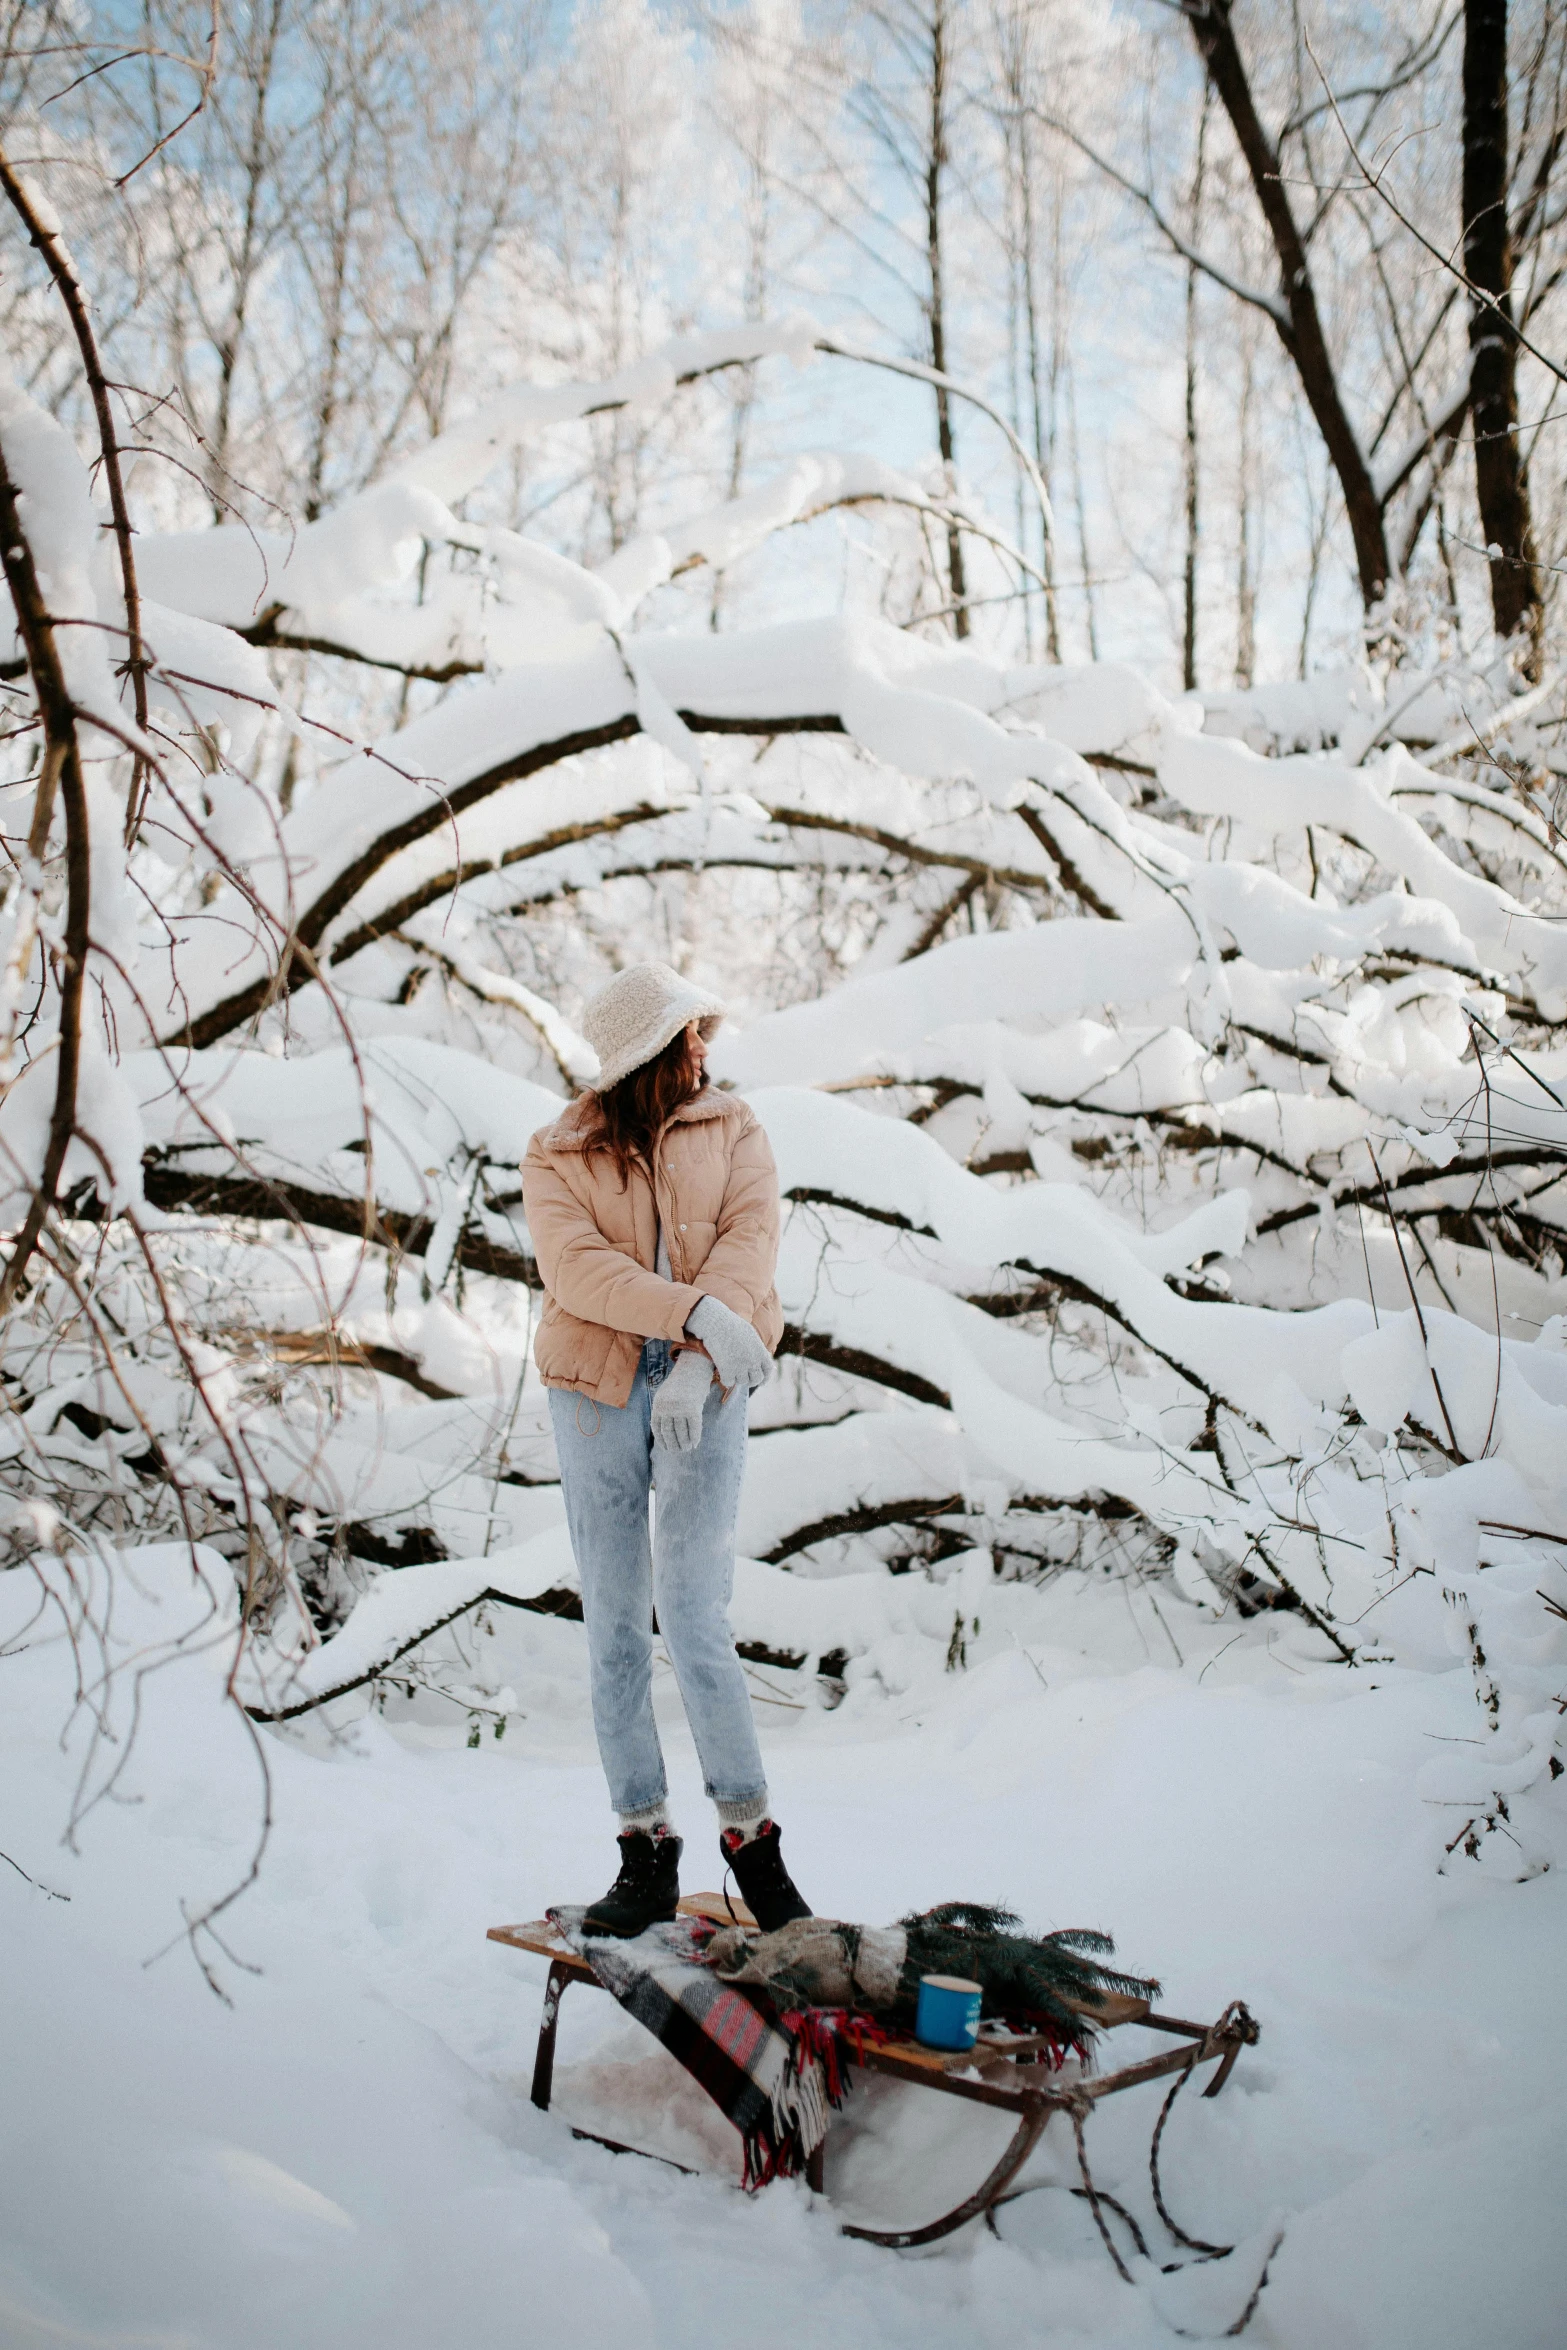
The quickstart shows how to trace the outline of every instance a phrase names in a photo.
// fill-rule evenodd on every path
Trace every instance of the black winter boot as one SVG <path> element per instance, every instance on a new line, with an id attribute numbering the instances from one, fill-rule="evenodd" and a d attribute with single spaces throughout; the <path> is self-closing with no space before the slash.
<path id="1" fill-rule="evenodd" d="M 756 1919 L 761 1932 L 773 1932 L 790 1922 L 814 1915 L 790 1878 L 782 1859 L 780 1831 L 773 1821 L 765 1820 L 752 1839 L 743 1842 L 738 1828 L 721 1831 L 721 1854 L 734 1874 L 740 1895 Z"/>
<path id="2" fill-rule="evenodd" d="M 679 1896 L 679 1863 L 683 1847 L 681 1838 L 664 1825 L 654 1831 L 632 1830 L 618 1836 L 621 1858 L 619 1874 L 611 1889 L 585 1911 L 581 1931 L 587 1936 L 632 1939 L 653 1923 L 675 1918 Z"/>

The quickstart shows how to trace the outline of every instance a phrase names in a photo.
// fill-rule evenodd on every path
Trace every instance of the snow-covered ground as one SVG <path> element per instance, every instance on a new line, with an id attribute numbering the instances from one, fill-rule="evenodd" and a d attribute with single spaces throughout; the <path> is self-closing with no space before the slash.
<path id="1" fill-rule="evenodd" d="M 509 1679 L 521 1718 L 472 1749 L 456 1710 L 422 1698 L 399 1719 L 343 1716 L 340 1740 L 263 1732 L 274 1825 L 259 1879 L 203 1945 L 232 2005 L 213 1997 L 181 1937 L 181 1917 L 245 1873 L 262 1809 L 256 1750 L 223 1692 L 225 1601 L 186 1655 L 144 1675 L 130 1756 L 68 1852 L 59 1837 L 84 1767 L 101 1787 L 124 1756 L 136 1676 L 120 1673 L 95 1752 L 72 1653 L 28 1572 L 4 1579 L 0 1907 L 9 2013 L 0 2062 L 0 2344 L 7 2350 L 356 2350 L 685 2341 L 722 2329 L 772 2348 L 1085 2343 L 1111 2350 L 1226 2332 L 1283 2227 L 1248 2339 L 1297 2350 L 1556 2350 L 1567 2300 L 1559 2184 L 1567 2052 L 1560 1991 L 1567 1887 L 1557 1869 L 1508 1885 L 1469 1865 L 1442 1876 L 1440 1816 L 1414 1792 L 1420 1764 L 1477 1728 L 1471 1672 L 1307 1666 L 1321 1642 L 1288 1615 L 1218 1623 L 1171 1591 L 1064 1574 L 1038 1595 L 1028 1634 L 984 1631 L 952 1673 L 937 1642 L 907 1643 L 903 1671 L 865 1672 L 833 1711 L 803 1674 L 757 1670 L 757 1711 L 790 1861 L 818 1909 L 876 1922 L 944 1897 L 1004 1898 L 1036 1925 L 1103 1924 L 1130 1966 L 1159 1973 L 1171 2011 L 1202 2016 L 1243 1995 L 1263 2025 L 1220 2101 L 1181 2099 L 1163 2150 L 1170 2209 L 1191 2233 L 1238 2244 L 1230 2261 L 1121 2282 L 1072 2196 L 1071 2140 L 1053 2126 L 1024 2177 L 1042 2189 L 926 2254 L 894 2255 L 839 2236 L 839 2217 L 921 2220 L 952 2201 L 1000 2149 L 1002 2120 L 882 2082 L 857 2090 L 830 2143 L 826 2204 L 793 2183 L 742 2197 L 726 2125 L 606 1999 L 576 1991 L 565 2007 L 555 2111 L 541 2117 L 526 2098 L 543 1965 L 485 1941 L 485 1928 L 601 1889 L 612 1829 L 587 1721 L 582 1628 L 525 1614 L 500 1615 L 486 1669 Z M 185 1552 L 142 1549 L 116 1578 L 117 1654 L 149 1653 L 208 1612 Z M 1091 2126 L 1097 2177 L 1162 2241 L 1147 2189 L 1153 2087 L 1117 2099 Z M 717 1855 L 691 1747 L 666 1677 L 661 1696 L 690 1888 L 718 1882 Z M 701 2167 L 696 2177 L 572 2139 L 573 2117 Z"/>

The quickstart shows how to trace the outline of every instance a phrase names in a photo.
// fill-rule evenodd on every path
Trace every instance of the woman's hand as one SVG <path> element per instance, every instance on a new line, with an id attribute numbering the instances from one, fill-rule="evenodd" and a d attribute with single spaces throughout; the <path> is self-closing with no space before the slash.
<path id="1" fill-rule="evenodd" d="M 739 1387 L 747 1393 L 763 1385 L 770 1373 L 773 1359 L 751 1324 L 712 1295 L 706 1295 L 689 1316 L 685 1325 L 687 1333 L 700 1339 L 710 1355 L 721 1385 L 729 1391 Z"/>
<path id="2" fill-rule="evenodd" d="M 694 1450 L 701 1444 L 705 1400 L 712 1381 L 713 1366 L 704 1355 L 692 1349 L 678 1353 L 672 1368 L 656 1389 L 651 1406 L 652 1441 L 678 1453 Z"/>

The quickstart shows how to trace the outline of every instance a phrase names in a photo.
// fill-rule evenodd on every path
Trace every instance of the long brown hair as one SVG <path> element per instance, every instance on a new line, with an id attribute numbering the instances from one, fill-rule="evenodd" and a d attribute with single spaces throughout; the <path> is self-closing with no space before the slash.
<path id="1" fill-rule="evenodd" d="M 650 1172 L 656 1139 L 675 1111 L 698 1092 L 707 1075 L 696 1067 L 690 1046 L 689 1029 L 683 1027 L 660 1053 L 596 1096 L 600 1122 L 584 1146 L 588 1155 L 606 1151 L 616 1163 L 623 1187 L 629 1183 L 633 1162 L 640 1160 Z"/>

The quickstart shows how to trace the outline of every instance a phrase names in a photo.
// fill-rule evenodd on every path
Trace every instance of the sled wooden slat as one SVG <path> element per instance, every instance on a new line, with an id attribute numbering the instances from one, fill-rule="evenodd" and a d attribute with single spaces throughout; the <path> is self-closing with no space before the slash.
<path id="1" fill-rule="evenodd" d="M 1155 2013 L 1146 2000 L 1108 1992 L 1098 2005 L 1072 2003 L 1106 2030 L 1137 2023 L 1184 2044 L 1105 2074 L 1064 2077 L 1038 2061 L 1052 2046 L 1046 2035 L 1006 2033 L 987 2026 L 971 2050 L 943 2051 L 904 2037 L 865 2043 L 856 2061 L 866 2070 L 1014 2114 L 1017 2126 L 1002 2157 L 976 2191 L 944 2215 L 919 2227 L 889 2231 L 847 2224 L 842 2232 L 889 2248 L 912 2248 L 938 2239 L 995 2208 L 1055 2112 L 1071 2117 L 1087 2192 L 1103 2234 L 1104 2225 L 1083 2152 L 1082 2125 L 1103 2098 L 1154 2080 L 1178 2076 L 1177 2090 L 1198 2067 L 1217 2060 L 1217 2068 L 1204 2093 L 1211 2098 L 1223 2088 L 1243 2046 L 1255 2044 L 1259 2029 L 1243 2004 L 1235 2001 L 1211 2026 Z M 490 1928 L 486 1938 L 546 1959 L 549 1966 L 532 2087 L 532 2102 L 543 2111 L 549 2109 L 560 2001 L 571 1982 L 598 1983 L 591 1969 L 548 1919 Z M 715 1893 L 697 1893 L 680 1899 L 681 1914 L 709 1918 L 719 1925 L 755 1923 L 746 1906 Z M 806 2174 L 813 2191 L 823 2191 L 823 2149 L 818 2146 Z M 615 2152 L 641 2151 L 605 2139 Z"/>
<path id="2" fill-rule="evenodd" d="M 486 1938 L 529 1953 L 547 1958 L 578 1979 L 591 1979 L 591 1970 L 583 1959 L 565 1945 L 552 1925 L 546 1920 L 489 1928 Z"/>
<path id="3" fill-rule="evenodd" d="M 548 1918 L 488 1928 L 486 1938 L 557 1962 L 577 1979 L 595 1980 L 585 1960 L 569 1948 L 552 1922 Z M 678 1906 L 681 1915 L 704 1917 L 724 1925 L 755 1926 L 755 1919 L 745 1904 L 714 1893 L 698 1893 L 681 1897 Z"/>

